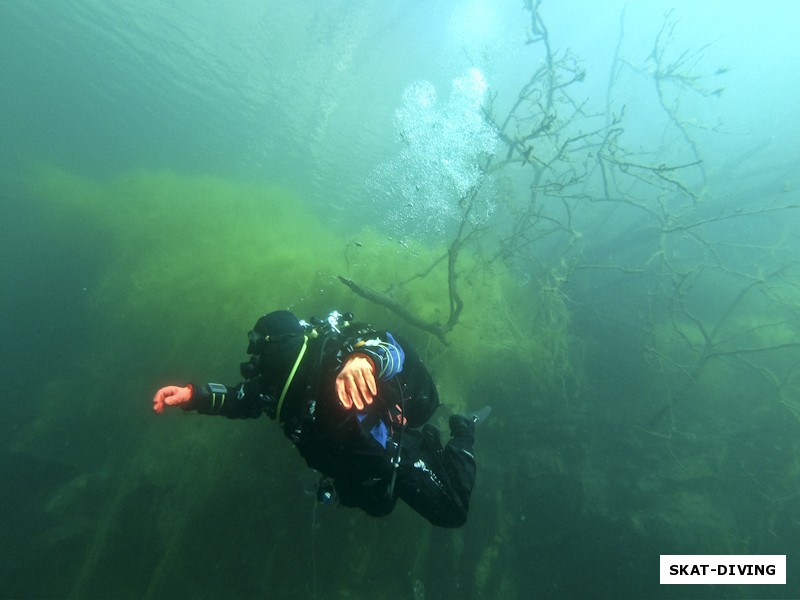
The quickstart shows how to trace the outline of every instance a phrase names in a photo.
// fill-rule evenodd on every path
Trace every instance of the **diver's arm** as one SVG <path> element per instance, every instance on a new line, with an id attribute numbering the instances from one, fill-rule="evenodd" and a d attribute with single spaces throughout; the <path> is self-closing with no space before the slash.
<path id="1" fill-rule="evenodd" d="M 376 377 L 384 382 L 390 380 L 402 370 L 405 356 L 402 348 L 388 331 L 381 335 L 362 329 L 357 337 L 348 339 L 343 346 L 339 356 L 342 365 L 336 379 L 336 390 L 339 401 L 346 409 L 355 408 L 360 411 L 372 403 L 377 393 Z"/>
<path id="2" fill-rule="evenodd" d="M 344 351 L 345 357 L 341 360 L 344 365 L 350 357 L 357 355 L 365 355 L 373 364 L 375 377 L 383 381 L 388 381 L 402 371 L 405 359 L 405 352 L 390 332 L 372 332 L 368 335 L 361 335 L 357 338 L 348 340 Z"/>
<path id="3" fill-rule="evenodd" d="M 177 386 L 169 386 L 159 389 L 153 400 L 153 411 L 160 414 L 166 406 L 177 406 L 186 411 L 196 411 L 201 414 L 225 416 L 229 418 L 256 418 L 261 415 L 265 401 L 265 397 L 258 393 L 255 386 L 249 380 L 232 387 L 216 383 L 207 383 L 201 385 L 190 383 L 183 387 Z"/>
<path id="4" fill-rule="evenodd" d="M 196 410 L 199 414 L 218 415 L 233 419 L 242 418 L 259 418 L 263 411 L 264 397 L 258 393 L 254 384 L 249 380 L 232 387 L 217 383 L 207 383 L 201 386 L 194 386 L 193 398 L 186 410 Z"/>

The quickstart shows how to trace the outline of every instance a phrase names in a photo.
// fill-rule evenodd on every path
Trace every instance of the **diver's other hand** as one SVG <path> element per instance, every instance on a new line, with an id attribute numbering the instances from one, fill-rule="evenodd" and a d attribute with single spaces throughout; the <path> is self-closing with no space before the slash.
<path id="1" fill-rule="evenodd" d="M 377 392 L 377 388 L 374 374 L 376 370 L 371 359 L 362 354 L 353 354 L 345 363 L 336 380 L 336 391 L 340 402 L 347 410 L 354 406 L 359 410 L 363 410 L 365 406 L 372 403 Z"/>
<path id="2" fill-rule="evenodd" d="M 191 401 L 193 393 L 193 386 L 190 384 L 184 387 L 176 386 L 166 386 L 158 390 L 153 399 L 153 411 L 158 414 L 162 413 L 165 406 L 171 406 L 186 405 Z"/>

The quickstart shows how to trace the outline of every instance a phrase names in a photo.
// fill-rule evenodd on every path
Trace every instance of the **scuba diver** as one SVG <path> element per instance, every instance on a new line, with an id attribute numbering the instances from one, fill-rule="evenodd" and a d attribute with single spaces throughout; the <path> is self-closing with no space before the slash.
<path id="1" fill-rule="evenodd" d="M 159 388 L 153 399 L 153 410 L 160 415 L 166 406 L 177 406 L 188 411 L 231 418 L 256 418 L 265 413 L 279 424 L 311 468 L 322 474 L 316 497 L 323 504 L 335 499 L 343 506 L 360 508 L 375 517 L 389 515 L 399 497 L 437 527 L 460 527 L 466 522 L 471 491 L 475 482 L 476 466 L 472 450 L 476 422 L 488 415 L 488 407 L 474 415 L 454 414 L 448 420 L 452 437 L 443 448 L 438 427 L 426 423 L 440 404 L 434 381 L 411 346 L 386 331 L 378 331 L 365 323 L 352 323 L 353 315 L 333 312 L 325 319 L 299 320 L 291 311 L 281 310 L 262 315 L 248 335 L 250 359 L 239 367 L 244 381 L 232 387 L 217 383 Z"/>

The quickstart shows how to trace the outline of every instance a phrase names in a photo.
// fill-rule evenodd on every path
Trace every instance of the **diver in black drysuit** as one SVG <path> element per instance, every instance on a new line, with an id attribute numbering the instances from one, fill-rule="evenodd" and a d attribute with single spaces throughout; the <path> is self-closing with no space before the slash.
<path id="1" fill-rule="evenodd" d="M 473 448 L 475 424 L 473 418 L 459 413 L 450 417 L 451 440 L 442 448 L 439 430 L 426 422 L 439 405 L 438 392 L 429 373 L 409 344 L 365 324 L 350 323 L 352 316 L 334 312 L 325 320 L 299 321 L 290 311 L 276 311 L 263 316 L 249 334 L 249 361 L 240 365 L 244 381 L 232 387 L 214 383 L 161 388 L 154 398 L 154 412 L 161 413 L 165 405 L 233 418 L 256 418 L 264 413 L 278 422 L 309 465 L 323 475 L 318 496 L 322 501 L 330 497 L 330 483 L 341 506 L 358 507 L 374 517 L 388 515 L 399 497 L 434 525 L 455 528 L 465 524 L 476 471 Z M 363 366 L 348 387 L 341 382 L 356 363 Z M 357 379 L 365 372 L 367 383 Z"/>

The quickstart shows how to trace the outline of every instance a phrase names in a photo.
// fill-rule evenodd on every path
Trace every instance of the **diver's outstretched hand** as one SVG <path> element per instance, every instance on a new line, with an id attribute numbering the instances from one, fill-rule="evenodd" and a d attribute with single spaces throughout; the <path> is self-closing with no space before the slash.
<path id="1" fill-rule="evenodd" d="M 153 411 L 158 414 L 162 413 L 165 406 L 178 406 L 187 404 L 192 400 L 193 389 L 190 384 L 184 387 L 176 386 L 166 386 L 158 390 L 153 399 Z"/>
<path id="2" fill-rule="evenodd" d="M 357 410 L 363 410 L 366 405 L 371 405 L 377 392 L 375 377 L 375 367 L 371 359 L 362 354 L 354 354 L 348 358 L 336 379 L 336 390 L 339 401 L 347 410 L 355 406 Z"/>

